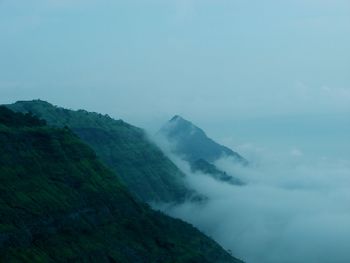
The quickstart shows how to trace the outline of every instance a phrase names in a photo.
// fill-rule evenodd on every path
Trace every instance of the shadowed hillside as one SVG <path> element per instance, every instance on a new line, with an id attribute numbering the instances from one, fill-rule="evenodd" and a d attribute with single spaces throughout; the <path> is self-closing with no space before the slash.
<path id="1" fill-rule="evenodd" d="M 115 120 L 108 116 L 83 110 L 73 111 L 54 106 L 44 101 L 37 100 L 33 101 L 23 101 L 7 106 L 13 110 L 26 113 L 30 112 L 35 115 L 45 120 L 50 125 L 61 127 L 67 126 L 95 151 L 100 159 L 119 176 L 122 182 L 126 185 L 133 195 L 141 200 L 146 201 L 180 202 L 192 196 L 193 192 L 185 186 L 183 179 L 184 175 L 162 152 L 159 148 L 148 139 L 144 131 L 121 120 Z"/>
<path id="2" fill-rule="evenodd" d="M 225 146 L 219 144 L 207 136 L 204 131 L 189 121 L 177 115 L 176 115 L 161 128 L 158 134 L 168 140 L 170 144 L 172 152 L 179 156 L 190 164 L 192 171 L 199 171 L 202 173 L 207 174 L 214 178 L 214 179 L 235 185 L 242 185 L 243 183 L 238 179 L 217 168 L 214 163 L 221 158 L 225 158 L 228 157 L 232 159 L 235 164 L 247 165 L 248 161 L 238 153 Z"/>
<path id="3" fill-rule="evenodd" d="M 135 201 L 113 173 L 99 162 L 94 152 L 68 129 L 48 127 L 41 121 L 30 115 L 16 114 L 4 107 L 0 108 L 0 262 L 150 262 L 199 262 L 238 262 L 214 242 L 189 225 L 179 220 L 172 219 L 158 212 L 154 212 L 142 203 Z"/>

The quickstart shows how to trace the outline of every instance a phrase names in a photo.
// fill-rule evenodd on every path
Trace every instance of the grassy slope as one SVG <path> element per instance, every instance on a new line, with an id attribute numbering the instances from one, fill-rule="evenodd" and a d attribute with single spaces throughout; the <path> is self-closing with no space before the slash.
<path id="1" fill-rule="evenodd" d="M 1 118 L 4 109 L 0 108 L 0 262 L 173 262 L 239 262 L 232 258 L 214 242 L 188 224 L 153 211 L 141 203 L 135 201 L 119 182 L 116 176 L 99 162 L 94 152 L 67 129 L 51 128 L 23 117 L 23 123 L 18 116 L 16 122 L 7 122 L 9 116 Z"/>
<path id="2" fill-rule="evenodd" d="M 13 110 L 21 112 L 31 112 L 41 118 L 46 120 L 48 124 L 60 127 L 67 126 L 71 129 L 86 143 L 93 148 L 102 161 L 119 176 L 134 196 L 144 201 L 157 201 L 174 202 L 182 201 L 191 195 L 192 191 L 187 188 L 182 180 L 184 175 L 161 151 L 159 148 L 148 140 L 144 131 L 120 120 L 115 120 L 106 115 L 84 111 L 85 110 L 73 111 L 57 107 L 45 102 L 38 100 L 34 101 L 19 102 L 7 106 Z"/>

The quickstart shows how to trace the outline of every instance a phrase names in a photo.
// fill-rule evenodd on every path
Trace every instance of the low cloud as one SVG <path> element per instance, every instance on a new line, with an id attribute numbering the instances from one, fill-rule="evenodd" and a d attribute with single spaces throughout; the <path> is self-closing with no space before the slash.
<path id="1" fill-rule="evenodd" d="M 220 243 L 225 248 L 232 251 L 235 256 L 243 259 L 248 263 L 296 263 L 300 262 L 317 263 L 325 263 L 350 262 L 350 191 L 350 162 L 343 160 L 320 159 L 310 160 L 303 155 L 299 149 L 295 148 L 283 154 L 265 154 L 261 149 L 254 155 L 264 155 L 259 160 L 259 164 L 253 164 L 249 167 L 235 166 L 230 159 L 219 160 L 215 165 L 248 183 L 244 186 L 233 186 L 216 181 L 205 175 L 197 173 L 191 173 L 187 164 L 176 157 L 172 156 L 177 165 L 187 173 L 187 183 L 199 192 L 209 197 L 208 202 L 199 204 L 188 203 L 175 207 L 157 206 L 173 216 L 180 218 L 193 224 Z"/>

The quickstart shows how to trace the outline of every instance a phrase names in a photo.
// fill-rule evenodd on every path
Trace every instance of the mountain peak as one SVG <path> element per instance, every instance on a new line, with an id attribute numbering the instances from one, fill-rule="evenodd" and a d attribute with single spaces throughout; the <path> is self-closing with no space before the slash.
<path id="1" fill-rule="evenodd" d="M 179 119 L 183 119 L 181 116 L 177 115 L 173 116 L 170 120 L 171 121 L 175 121 Z"/>
<path id="2" fill-rule="evenodd" d="M 172 138 L 174 134 L 176 137 L 181 134 L 188 134 L 188 133 L 192 134 L 197 133 L 201 133 L 205 136 L 204 132 L 198 127 L 189 121 L 185 119 L 179 115 L 176 115 L 168 121 L 161 129 L 161 133 L 163 133 Z"/>
<path id="3" fill-rule="evenodd" d="M 181 116 L 179 115 L 175 115 L 174 117 L 169 120 L 169 122 L 181 122 L 185 123 L 192 124 L 191 122 L 185 119 Z"/>
<path id="4" fill-rule="evenodd" d="M 199 159 L 204 159 L 210 163 L 215 161 L 225 156 L 230 156 L 236 159 L 241 162 L 247 162 L 244 158 L 237 153 L 226 147 L 217 143 L 213 140 L 207 136 L 205 132 L 194 124 L 178 115 L 176 115 L 162 127 L 160 131 L 166 138 L 175 143 L 175 147 L 174 152 L 179 154 L 189 161 L 195 161 Z"/>
<path id="5" fill-rule="evenodd" d="M 173 118 L 168 121 L 168 125 L 170 123 L 174 123 L 174 122 L 178 124 L 176 125 L 183 125 L 190 126 L 192 127 L 200 130 L 200 128 L 195 125 L 190 121 L 186 119 L 179 115 L 175 115 Z"/>

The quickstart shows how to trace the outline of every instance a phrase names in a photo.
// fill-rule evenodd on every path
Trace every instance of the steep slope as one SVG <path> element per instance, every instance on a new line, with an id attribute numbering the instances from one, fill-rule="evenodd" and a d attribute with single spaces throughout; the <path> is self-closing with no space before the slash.
<path id="1" fill-rule="evenodd" d="M 214 165 L 210 163 L 203 159 L 199 159 L 195 161 L 190 163 L 190 165 L 192 172 L 200 171 L 201 172 L 210 176 L 219 181 L 225 182 L 234 185 L 243 185 L 244 183 L 240 180 L 234 177 L 219 169 Z"/>
<path id="2" fill-rule="evenodd" d="M 33 101 L 22 101 L 11 105 L 7 105 L 11 110 L 22 112 L 30 112 L 39 117 L 46 120 L 49 125 L 60 127 L 67 126 L 95 151 L 100 159 L 121 178 L 121 181 L 125 184 L 135 197 L 147 202 L 152 201 L 175 202 L 180 202 L 191 196 L 193 193 L 184 183 L 183 179 L 184 175 L 162 152 L 157 146 L 149 141 L 144 131 L 138 128 L 128 124 L 121 120 L 114 120 L 108 116 L 82 110 L 74 111 L 56 107 L 44 101 L 37 100 Z"/>
<path id="3" fill-rule="evenodd" d="M 203 130 L 181 117 L 176 115 L 160 129 L 159 134 L 167 139 L 170 143 L 173 152 L 182 157 L 184 160 L 188 161 L 193 171 L 199 171 L 213 177 L 214 179 L 232 184 L 239 185 L 243 183 L 238 179 L 217 168 L 214 164 L 215 161 L 223 157 L 231 157 L 234 161 L 243 165 L 247 165 L 248 161 L 240 155 L 227 147 L 224 146 L 217 143 L 208 137 Z"/>
<path id="4" fill-rule="evenodd" d="M 113 173 L 101 164 L 93 151 L 68 129 L 52 128 L 29 115 L 16 114 L 4 107 L 0 108 L 0 262 L 126 262 L 172 262 L 240 262 L 232 257 L 219 246 L 190 225 L 178 220 L 172 219 L 158 212 L 154 212 L 145 205 L 135 201 Z"/>
<path id="5" fill-rule="evenodd" d="M 181 117 L 176 115 L 168 122 L 161 128 L 160 133 L 166 136 L 166 138 L 176 143 L 176 149 L 175 149 L 177 153 L 184 156 L 187 160 L 191 161 L 195 161 L 199 159 L 203 159 L 211 163 L 225 156 L 233 157 L 238 161 L 243 163 L 247 162 L 244 158 L 237 153 L 226 147 L 217 143 L 208 137 L 203 130 Z"/>

